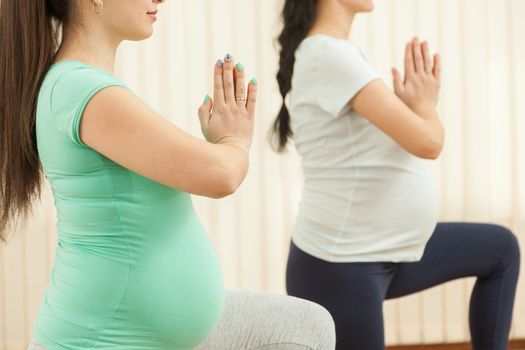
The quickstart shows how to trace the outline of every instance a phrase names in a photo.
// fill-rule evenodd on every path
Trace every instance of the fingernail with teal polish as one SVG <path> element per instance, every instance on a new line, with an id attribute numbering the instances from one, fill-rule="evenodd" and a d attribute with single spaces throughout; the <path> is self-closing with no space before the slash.
<path id="1" fill-rule="evenodd" d="M 206 95 L 204 99 L 204 103 L 207 103 L 209 100 L 209 95 Z"/>
<path id="2" fill-rule="evenodd" d="M 233 58 L 234 57 L 230 54 L 226 54 L 225 59 L 226 62 L 231 62 Z"/>
<path id="3" fill-rule="evenodd" d="M 216 63 L 216 65 L 218 68 L 222 68 L 223 66 L 223 61 L 220 59 L 218 59 Z"/>
<path id="4" fill-rule="evenodd" d="M 253 85 L 257 85 L 257 81 L 255 77 L 253 78 L 252 78 L 251 82 Z"/>
<path id="5" fill-rule="evenodd" d="M 244 67 L 243 67 L 242 63 L 237 63 L 236 67 L 238 72 L 242 72 Z"/>

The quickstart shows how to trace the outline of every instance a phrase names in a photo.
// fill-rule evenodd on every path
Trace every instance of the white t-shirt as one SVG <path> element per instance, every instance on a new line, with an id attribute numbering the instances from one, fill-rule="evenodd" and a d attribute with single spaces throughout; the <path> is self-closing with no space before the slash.
<path id="1" fill-rule="evenodd" d="M 435 184 L 428 161 L 415 157 L 403 149 L 391 138 L 365 118 L 349 107 L 348 103 L 362 88 L 372 81 L 379 78 L 358 47 L 350 41 L 337 39 L 322 35 L 316 35 L 305 39 L 297 49 L 291 90 L 287 98 L 287 104 L 290 114 L 295 146 L 302 159 L 305 183 L 293 237 L 293 241 L 298 247 L 311 255 L 330 262 L 368 262 L 373 261 L 410 262 L 420 260 L 425 246 L 437 223 L 437 209 Z"/>

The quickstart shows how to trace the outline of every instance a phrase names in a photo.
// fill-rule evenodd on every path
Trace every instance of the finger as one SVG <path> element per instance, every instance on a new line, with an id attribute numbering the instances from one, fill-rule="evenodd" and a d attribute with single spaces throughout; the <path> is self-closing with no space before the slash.
<path id="1" fill-rule="evenodd" d="M 244 68 L 242 63 L 237 63 L 234 70 L 235 86 L 235 96 L 238 107 L 246 107 L 246 98 L 245 77 Z"/>
<path id="2" fill-rule="evenodd" d="M 224 97 L 227 104 L 232 104 L 232 105 L 236 103 L 235 99 L 234 82 L 233 69 L 234 71 L 234 64 L 233 55 L 227 54 L 224 59 L 223 74 Z"/>
<path id="3" fill-rule="evenodd" d="M 435 54 L 434 57 L 433 76 L 439 81 L 441 81 L 441 61 L 440 56 L 439 54 Z"/>
<path id="4" fill-rule="evenodd" d="M 398 95 L 402 92 L 403 88 L 403 82 L 402 82 L 400 73 L 396 68 L 392 68 L 393 82 L 394 90 L 397 95 Z"/>
<path id="5" fill-rule="evenodd" d="M 413 54 L 411 42 L 410 42 L 406 44 L 405 53 L 405 76 L 409 76 L 415 74 L 415 70 Z"/>
<path id="6" fill-rule="evenodd" d="M 211 111 L 213 104 L 213 102 L 211 98 L 207 95 L 206 95 L 203 103 L 198 110 L 198 114 L 201 126 L 203 130 L 206 130 L 211 116 Z"/>
<path id="7" fill-rule="evenodd" d="M 431 58 L 429 52 L 429 47 L 427 42 L 425 40 L 421 46 L 422 53 L 424 62 L 424 69 L 427 74 L 431 74 L 432 72 L 432 63 Z"/>
<path id="8" fill-rule="evenodd" d="M 421 46 L 417 38 L 414 38 L 414 39 L 412 43 L 412 47 L 414 55 L 414 60 L 415 70 L 417 74 L 420 74 L 424 72 L 424 66 L 422 54 L 421 50 Z"/>
<path id="9" fill-rule="evenodd" d="M 258 90 L 257 81 L 254 77 L 248 85 L 248 95 L 246 103 L 246 108 L 248 112 L 249 117 L 252 118 L 254 117 L 257 98 L 257 92 Z"/>
<path id="10" fill-rule="evenodd" d="M 214 92 L 213 96 L 214 96 L 215 105 L 220 106 L 225 104 L 224 88 L 223 83 L 223 61 L 220 59 L 218 59 L 215 66 L 214 71 Z"/>

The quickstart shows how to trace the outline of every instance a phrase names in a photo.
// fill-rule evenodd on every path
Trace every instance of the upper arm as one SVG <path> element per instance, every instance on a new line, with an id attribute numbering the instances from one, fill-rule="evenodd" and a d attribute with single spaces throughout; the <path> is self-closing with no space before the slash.
<path id="1" fill-rule="evenodd" d="M 216 187 L 217 176 L 213 176 L 219 155 L 215 145 L 208 143 L 185 132 L 157 114 L 130 91 L 121 87 L 114 86 L 103 89 L 91 98 L 84 109 L 79 128 L 81 142 L 92 148 L 122 166 L 162 184 L 190 193 L 215 197 L 220 197 L 220 191 Z"/>
<path id="2" fill-rule="evenodd" d="M 440 145 L 437 145 L 431 136 L 431 131 L 427 122 L 413 111 L 405 104 L 380 80 L 375 80 L 363 88 L 359 93 L 354 96 L 350 102 L 350 107 L 352 108 L 392 138 L 403 148 L 414 155 L 423 158 L 435 158 L 436 148 L 440 149 Z"/>
<path id="3" fill-rule="evenodd" d="M 324 45 L 317 49 L 313 56 L 317 58 L 314 62 L 316 67 L 322 67 L 321 70 L 311 66 L 306 68 L 318 73 L 313 77 L 309 75 L 310 79 L 314 78 L 315 90 L 315 98 L 320 108 L 335 118 L 339 117 L 343 109 L 354 96 L 372 81 L 378 79 L 379 76 L 372 66 L 368 63 L 358 47 L 343 41 L 327 41 Z M 299 72 L 303 74 L 310 72 Z"/>

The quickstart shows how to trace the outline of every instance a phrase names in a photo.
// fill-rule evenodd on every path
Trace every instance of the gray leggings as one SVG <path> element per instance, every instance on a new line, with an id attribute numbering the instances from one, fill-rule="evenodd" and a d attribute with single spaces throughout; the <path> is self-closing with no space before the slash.
<path id="1" fill-rule="evenodd" d="M 228 291 L 226 295 L 223 313 L 217 326 L 205 341 L 198 346 L 195 350 L 299 350 L 335 350 L 335 330 L 332 318 L 326 310 L 317 304 L 299 298 L 264 292 L 246 292 Z M 28 350 L 48 350 L 35 340 L 29 345 Z"/>

